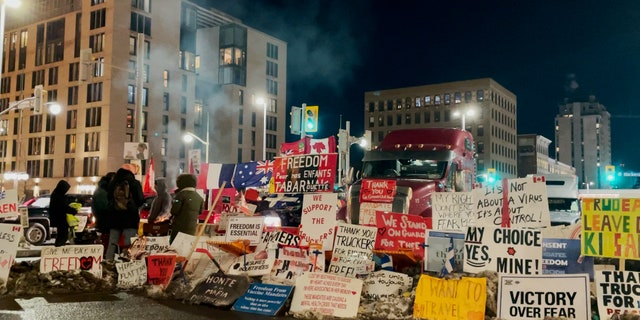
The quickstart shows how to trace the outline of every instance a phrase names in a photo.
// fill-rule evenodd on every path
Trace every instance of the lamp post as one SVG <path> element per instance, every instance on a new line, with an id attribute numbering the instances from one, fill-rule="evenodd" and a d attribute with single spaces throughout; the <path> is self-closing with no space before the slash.
<path id="1" fill-rule="evenodd" d="M 207 128 L 206 141 L 200 138 L 193 133 L 189 132 L 185 132 L 183 136 L 183 141 L 188 142 L 186 143 L 191 143 L 194 139 L 205 145 L 205 162 L 209 164 L 209 121 L 207 121 Z"/>
<path id="2" fill-rule="evenodd" d="M 261 104 L 263 107 L 263 139 L 262 152 L 262 156 L 263 160 L 266 160 L 266 149 L 267 129 L 267 121 L 266 123 L 267 116 L 266 118 L 267 110 L 267 104 L 266 99 L 259 97 L 261 98 L 257 98 L 256 102 L 257 104 Z"/>
<path id="3" fill-rule="evenodd" d="M 466 116 L 470 116 L 470 117 L 474 115 L 474 110 L 470 108 L 467 108 L 466 110 L 462 112 L 458 110 L 456 110 L 453 114 L 454 117 L 456 117 L 460 116 L 461 118 L 461 124 L 462 130 L 466 130 Z"/>
<path id="4" fill-rule="evenodd" d="M 19 0 L 0 0 L 2 2 L 0 5 L 0 60 L 0 64 L 2 64 L 3 59 L 4 45 L 5 18 L 6 13 L 5 13 L 7 5 L 14 8 L 18 7 L 22 2 Z M 2 70 L 2 66 L 0 65 L 0 84 L 1 82 Z"/>

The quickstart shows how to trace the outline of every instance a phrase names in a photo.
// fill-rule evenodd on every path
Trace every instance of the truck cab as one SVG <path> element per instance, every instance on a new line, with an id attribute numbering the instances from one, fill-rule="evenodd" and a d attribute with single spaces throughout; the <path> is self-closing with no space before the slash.
<path id="1" fill-rule="evenodd" d="M 468 132 L 463 130 L 446 128 L 424 128 L 420 129 L 406 129 L 391 131 L 387 135 L 376 149 L 366 152 L 363 159 L 362 179 L 371 179 L 394 180 L 396 189 L 391 206 L 393 212 L 403 213 L 422 216 L 427 218 L 431 218 L 431 193 L 436 192 L 446 192 L 471 191 L 475 177 L 475 161 L 473 136 Z M 349 223 L 358 224 L 360 212 L 360 202 L 361 180 L 354 183 L 349 189 L 347 208 L 347 215 Z"/>

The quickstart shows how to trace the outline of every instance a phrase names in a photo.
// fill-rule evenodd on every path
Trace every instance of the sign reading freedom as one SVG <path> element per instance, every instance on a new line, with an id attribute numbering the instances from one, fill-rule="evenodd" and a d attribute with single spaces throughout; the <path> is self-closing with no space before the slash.
<path id="1" fill-rule="evenodd" d="M 337 162 L 337 154 L 333 153 L 331 154 L 320 154 L 300 155 L 275 158 L 273 178 L 274 179 L 275 193 L 301 193 L 324 192 L 333 192 L 333 188 Z"/>

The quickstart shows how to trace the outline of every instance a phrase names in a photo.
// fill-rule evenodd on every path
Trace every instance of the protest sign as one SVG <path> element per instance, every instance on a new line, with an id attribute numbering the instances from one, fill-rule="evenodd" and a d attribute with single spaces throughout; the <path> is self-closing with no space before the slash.
<path id="1" fill-rule="evenodd" d="M 376 225 L 378 229 L 378 233 L 376 239 L 375 250 L 395 251 L 403 249 L 411 249 L 414 255 L 420 259 L 424 256 L 424 251 L 421 245 L 424 243 L 426 231 L 429 228 L 425 218 L 415 215 L 409 215 L 401 213 L 386 213 L 378 211 L 376 214 Z"/>
<path id="2" fill-rule="evenodd" d="M 346 224 L 339 224 L 337 228 L 335 239 L 333 252 L 328 272 L 329 273 L 337 274 L 348 277 L 354 277 L 357 275 L 367 274 L 374 269 L 373 252 L 376 236 L 377 228 L 375 227 Z"/>
<path id="3" fill-rule="evenodd" d="M 609 319 L 615 314 L 622 314 L 626 313 L 633 314 L 640 314 L 640 272 L 633 271 L 599 270 L 595 270 L 595 282 L 597 290 L 597 296 L 598 308 L 600 319 Z"/>
<path id="4" fill-rule="evenodd" d="M 475 203 L 476 201 L 475 210 L 476 226 L 503 226 L 503 207 L 508 208 L 509 219 L 507 219 L 507 226 L 514 227 L 545 227 L 550 225 L 550 215 L 548 209 L 548 203 L 546 185 L 543 177 L 531 176 L 525 178 L 507 179 L 506 185 L 507 189 L 503 190 L 503 185 L 490 185 L 472 190 Z"/>
<path id="5" fill-rule="evenodd" d="M 118 280 L 117 285 L 118 288 L 127 289 L 134 288 L 145 284 L 147 280 L 147 268 L 146 264 L 144 260 L 133 260 L 129 262 L 119 262 L 115 264 L 118 276 Z"/>
<path id="6" fill-rule="evenodd" d="M 362 179 L 360 193 L 360 202 L 388 203 L 392 203 L 396 192 L 396 180 L 372 179 Z"/>
<path id="7" fill-rule="evenodd" d="M 333 192 L 333 188 L 337 162 L 337 153 L 330 154 L 316 154 L 300 155 L 281 157 L 276 157 L 274 163 L 273 174 L 275 193 L 304 193 L 327 192 Z"/>
<path id="8" fill-rule="evenodd" d="M 421 275 L 416 290 L 413 315 L 415 318 L 447 320 L 456 320 L 461 319 L 480 320 L 484 319 L 484 315 L 486 300 L 486 278 L 472 278 L 464 277 L 460 279 L 445 279 L 437 278 L 426 275 Z"/>
<path id="9" fill-rule="evenodd" d="M 395 272 L 384 270 L 376 271 L 368 275 L 363 281 L 363 296 L 369 299 L 377 299 L 390 296 L 399 296 L 404 292 L 410 291 L 413 283 L 413 278 L 403 273 Z"/>
<path id="10" fill-rule="evenodd" d="M 329 274 L 318 272 L 310 272 L 304 274 L 296 279 L 296 287 L 291 304 L 290 312 L 295 313 L 299 313 L 309 310 L 318 312 L 324 315 L 347 318 L 353 318 L 357 317 L 363 281 L 358 279 Z"/>
<path id="11" fill-rule="evenodd" d="M 244 295 L 239 298 L 233 305 L 232 310 L 237 311 L 259 314 L 270 316 L 276 316 L 280 311 L 291 294 L 293 287 L 289 286 L 270 284 L 253 283 Z"/>
<path id="12" fill-rule="evenodd" d="M 264 226 L 264 217 L 234 217 L 229 219 L 229 221 L 225 235 L 225 241 L 230 242 L 238 240 L 249 240 L 251 245 L 256 245 L 260 243 Z"/>
<path id="13" fill-rule="evenodd" d="M 158 236 L 160 237 L 145 236 L 145 246 L 143 250 L 151 254 L 164 252 L 168 250 L 170 245 L 169 246 L 169 242 L 170 236 Z M 133 243 L 139 237 L 131 237 L 131 243 Z"/>
<path id="14" fill-rule="evenodd" d="M 277 259 L 275 261 L 270 275 L 262 278 L 273 281 L 274 280 L 283 283 L 293 285 L 295 284 L 295 278 L 310 270 L 310 258 L 305 249 L 296 247 L 283 247 L 278 249 Z"/>
<path id="15" fill-rule="evenodd" d="M 241 275 L 227 275 L 220 273 L 216 273 L 210 275 L 204 280 L 197 285 L 191 293 L 188 299 L 190 303 L 198 304 L 203 303 L 213 305 L 213 306 L 224 307 L 232 305 L 236 300 L 246 292 L 250 285 L 249 277 Z"/>
<path id="16" fill-rule="evenodd" d="M 40 273 L 47 273 L 53 271 L 87 271 L 99 278 L 102 278 L 102 268 L 101 264 L 103 257 L 104 246 L 100 245 L 68 245 L 59 247 L 50 246 L 46 246 L 41 249 L 40 266 Z"/>
<path id="17" fill-rule="evenodd" d="M 9 218 L 13 219 L 19 216 L 18 207 L 18 198 L 16 189 L 8 189 L 0 192 L 0 218 L 8 219 Z"/>
<path id="18" fill-rule="evenodd" d="M 640 231 L 640 199 L 602 198 L 584 198 L 582 201 L 582 255 L 588 256 L 629 259 L 640 259 L 640 237 L 637 236 Z"/>
<path id="19" fill-rule="evenodd" d="M 594 261 L 593 257 L 585 257 L 580 255 L 580 249 L 581 243 L 579 239 L 566 239 L 542 238 L 542 274 L 573 274 L 588 273 L 591 281 L 594 275 Z"/>
<path id="20" fill-rule="evenodd" d="M 474 212 L 474 203 L 473 192 L 436 192 L 431 195 L 432 205 L 432 225 L 434 230 L 465 231 L 468 226 L 473 226 L 475 221 Z"/>
<path id="21" fill-rule="evenodd" d="M 323 194 L 317 193 L 315 194 L 304 194 L 303 201 L 301 223 L 299 227 L 299 234 L 303 245 L 313 243 L 321 243 L 328 240 L 329 242 L 333 241 L 334 230 L 336 225 L 337 201 L 337 194 Z"/>
<path id="22" fill-rule="evenodd" d="M 275 230 L 273 231 L 264 232 L 262 236 L 262 243 L 275 243 L 280 245 L 289 246 L 300 246 L 300 236 L 287 232 L 283 230 Z"/>
<path id="23" fill-rule="evenodd" d="M 232 275 L 245 274 L 249 276 L 258 276 L 270 274 L 275 262 L 275 258 L 256 259 L 256 253 L 251 253 L 234 258 L 227 272 L 228 274 Z"/>
<path id="24" fill-rule="evenodd" d="M 360 225 L 376 225 L 376 211 L 387 212 L 392 212 L 392 203 L 381 203 L 365 202 L 361 202 L 360 204 L 358 221 Z"/>
<path id="25" fill-rule="evenodd" d="M 176 263 L 176 254 L 155 254 L 147 256 L 147 279 L 149 284 L 162 286 L 165 290 L 172 278 Z"/>
<path id="26" fill-rule="evenodd" d="M 468 227 L 465 238 L 464 272 L 477 273 L 487 270 L 510 274 L 541 274 L 542 241 L 539 230 L 529 229 L 503 228 L 495 227 Z"/>
<path id="27" fill-rule="evenodd" d="M 18 245 L 21 237 L 22 237 L 22 228 L 20 225 L 12 224 L 4 224 L 0 224 L 0 279 L 1 283 L 0 286 L 5 287 L 8 281 L 11 266 L 13 265 L 17 252 Z"/>
<path id="28" fill-rule="evenodd" d="M 587 274 L 565 275 L 511 275 L 499 274 L 498 287 L 498 318 L 509 320 L 554 318 L 585 319 L 591 319 L 589 281 Z"/>
<path id="29" fill-rule="evenodd" d="M 174 239 L 170 246 L 170 248 L 174 249 L 179 256 L 183 256 L 185 257 L 189 255 L 196 237 L 191 235 L 180 232 Z M 196 246 L 196 249 L 200 248 L 205 249 L 211 254 L 222 252 L 217 246 L 210 244 L 210 242 L 224 242 L 224 236 L 215 236 L 213 237 L 200 237 Z"/>
<path id="30" fill-rule="evenodd" d="M 435 272 L 441 272 L 445 264 L 451 241 L 453 241 L 454 255 L 454 259 L 453 272 L 462 272 L 463 268 L 464 254 L 464 238 L 465 234 L 461 232 L 448 232 L 428 230 L 426 235 L 425 244 L 425 249 L 424 270 Z"/>

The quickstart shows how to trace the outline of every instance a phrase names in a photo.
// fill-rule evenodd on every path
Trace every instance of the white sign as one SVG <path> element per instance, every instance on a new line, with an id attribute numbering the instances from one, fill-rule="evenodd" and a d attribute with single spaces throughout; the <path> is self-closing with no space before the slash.
<path id="1" fill-rule="evenodd" d="M 22 235 L 22 228 L 20 225 L 12 224 L 0 224 L 0 279 L 2 282 L 1 286 L 6 287 L 8 280 L 10 269 L 14 262 L 16 255 L 19 242 Z"/>
<path id="2" fill-rule="evenodd" d="M 101 245 L 69 245 L 59 247 L 49 246 L 45 246 L 41 249 L 40 268 L 40 273 L 47 273 L 53 271 L 87 271 L 93 274 L 98 278 L 102 278 L 102 268 L 101 264 L 103 256 L 104 247 Z"/>
<path id="3" fill-rule="evenodd" d="M 135 142 L 124 142 L 124 153 L 123 158 L 129 160 L 144 160 L 149 158 L 149 148 L 148 143 L 140 142 L 141 143 Z"/>
<path id="4" fill-rule="evenodd" d="M 192 149 L 188 151 L 188 153 L 190 169 L 189 171 L 193 170 L 192 174 L 198 175 L 200 174 L 201 164 L 201 150 L 199 149 Z"/>
<path id="5" fill-rule="evenodd" d="M 541 319 L 546 318 L 591 319 L 590 304 L 590 287 L 588 274 L 558 275 L 511 275 L 499 274 L 498 287 L 498 318 L 509 320 L 514 319 Z"/>
<path id="6" fill-rule="evenodd" d="M 316 193 L 314 194 L 304 194 L 300 227 L 299 234 L 303 245 L 313 243 L 322 243 L 326 240 L 332 240 L 336 224 L 337 202 L 337 194 L 333 193 Z"/>
<path id="7" fill-rule="evenodd" d="M 364 279 L 363 288 L 363 295 L 370 299 L 378 299 L 382 297 L 394 296 L 398 296 L 402 293 L 410 291 L 413 283 L 413 278 L 403 273 L 395 272 L 385 270 L 381 270 L 372 273 Z"/>
<path id="8" fill-rule="evenodd" d="M 318 272 L 309 272 L 304 274 L 296 279 L 296 289 L 291 303 L 290 312 L 295 313 L 301 313 L 309 310 L 318 312 L 324 315 L 346 318 L 356 318 L 358 312 L 363 281 L 359 279 L 345 277 Z"/>
<path id="9" fill-rule="evenodd" d="M 138 287 L 144 285 L 147 281 L 147 269 L 146 264 L 144 260 L 133 260 L 129 262 L 119 262 L 115 264 L 118 275 L 118 281 L 117 285 L 119 288 L 128 289 Z"/>
<path id="10" fill-rule="evenodd" d="M 352 277 L 359 275 L 370 273 L 374 269 L 373 256 L 373 250 L 375 243 L 377 231 L 377 227 L 346 224 L 339 224 L 337 228 L 332 258 L 328 271 L 328 273 L 338 274 L 343 276 Z"/>
<path id="11" fill-rule="evenodd" d="M 475 205 L 475 200 L 473 196 L 473 192 L 437 192 L 432 194 L 432 226 L 434 230 L 465 231 L 468 226 L 475 225 L 474 209 Z"/>
<path id="12" fill-rule="evenodd" d="M 19 215 L 18 208 L 18 204 L 17 189 L 8 189 L 0 192 L 0 218 L 17 218 Z"/>
<path id="13" fill-rule="evenodd" d="M 640 295 L 638 291 L 640 290 L 640 272 L 633 271 L 599 270 L 595 270 L 595 282 L 597 290 L 597 296 L 598 308 L 600 319 L 609 319 L 615 314 L 640 314 Z"/>
<path id="14" fill-rule="evenodd" d="M 252 246 L 260 243 L 264 226 L 264 217 L 234 217 L 229 219 L 229 222 L 226 229 L 225 237 L 226 241 L 231 242 L 239 240 L 249 240 Z"/>
<path id="15" fill-rule="evenodd" d="M 258 259 L 254 258 L 257 256 L 253 253 L 242 256 L 236 257 L 227 272 L 227 274 L 234 275 L 245 274 L 249 276 L 260 276 L 270 274 L 274 266 L 275 258 Z"/>
<path id="16" fill-rule="evenodd" d="M 196 237 L 180 232 L 179 232 L 169 247 L 175 249 L 177 254 L 180 256 L 186 257 L 189 255 Z M 224 236 L 207 237 L 201 236 L 198 241 L 198 243 L 196 246 L 196 250 L 199 248 L 205 249 L 212 254 L 217 253 L 222 251 L 218 247 L 208 243 L 211 242 L 224 242 Z"/>
<path id="17" fill-rule="evenodd" d="M 145 247 L 143 250 L 151 254 L 161 253 L 166 252 L 169 248 L 169 242 L 170 236 L 164 236 L 154 237 L 148 236 L 150 237 L 145 237 Z M 133 243 L 139 237 L 131 237 L 131 243 Z"/>
<path id="18" fill-rule="evenodd" d="M 392 203 L 382 203 L 363 202 L 360 203 L 359 220 L 359 225 L 376 225 L 376 211 L 392 212 Z"/>

